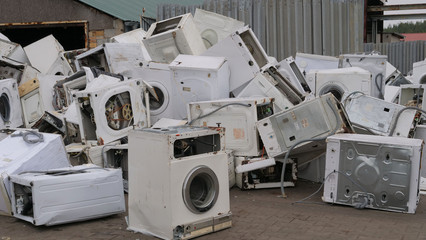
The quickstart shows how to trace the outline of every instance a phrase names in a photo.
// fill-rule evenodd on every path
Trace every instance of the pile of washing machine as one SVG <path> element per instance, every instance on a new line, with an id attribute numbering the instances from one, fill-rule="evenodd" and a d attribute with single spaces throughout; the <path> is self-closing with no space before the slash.
<path id="1" fill-rule="evenodd" d="M 391 211 L 414 213 L 422 190 L 426 190 L 426 171 L 421 170 L 423 141 L 426 137 L 425 113 L 423 99 L 426 89 L 426 60 L 414 64 L 412 74 L 405 77 L 387 61 L 387 56 L 378 53 L 344 54 L 337 57 L 298 53 L 279 62 L 267 54 L 251 29 L 242 22 L 197 8 L 193 17 L 191 13 L 153 23 L 147 32 L 138 29 L 113 37 L 110 41 L 95 48 L 65 51 L 52 34 L 23 48 L 4 37 L 0 39 L 0 106 L 1 152 L 0 171 L 2 176 L 0 210 L 37 225 L 51 225 L 99 217 L 124 211 L 124 191 L 128 193 L 128 229 L 167 239 L 186 239 L 232 227 L 232 214 L 230 210 L 229 189 L 235 185 L 242 190 L 265 188 L 280 188 L 283 198 L 287 187 L 294 187 L 298 179 L 324 183 L 323 200 L 332 203 Z M 65 210 L 55 207 L 58 202 L 68 206 Z"/>

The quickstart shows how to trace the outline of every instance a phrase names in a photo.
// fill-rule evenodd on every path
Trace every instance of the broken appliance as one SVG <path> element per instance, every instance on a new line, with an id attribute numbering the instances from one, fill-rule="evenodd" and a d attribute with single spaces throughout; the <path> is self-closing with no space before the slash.
<path id="1" fill-rule="evenodd" d="M 306 75 L 307 82 L 317 97 L 318 96 L 331 92 L 340 102 L 345 92 L 351 93 L 357 91 L 361 92 L 367 95 L 370 95 L 372 91 L 371 86 L 372 79 L 371 78 L 371 73 L 368 71 L 358 67 L 349 67 L 351 68 L 337 69 L 313 70 Z"/>
<path id="2" fill-rule="evenodd" d="M 242 190 L 253 189 L 273 188 L 277 188 L 281 186 L 280 180 L 283 163 L 279 161 L 275 161 L 275 165 L 261 168 L 249 171 L 241 172 L 236 172 L 236 186 Z M 294 187 L 297 179 L 297 172 L 296 163 L 292 159 L 288 159 L 287 161 L 285 178 L 284 181 L 284 187 Z M 259 162 L 263 162 L 266 160 L 262 157 L 235 157 L 235 164 L 236 168 L 241 167 Z"/>
<path id="3" fill-rule="evenodd" d="M 39 71 L 27 64 L 25 64 L 14 61 L 8 59 L 3 57 L 2 59 L 0 56 L 0 79 L 5 79 L 12 78 L 17 80 L 18 86 L 20 86 L 25 83 L 34 79 L 37 78 Z"/>
<path id="4" fill-rule="evenodd" d="M 231 189 L 236 183 L 235 163 L 235 157 L 232 151 L 226 150 L 226 151 L 228 158 L 228 170 L 229 188 Z"/>
<path id="5" fill-rule="evenodd" d="M 54 169 L 50 169 L 46 171 L 27 171 L 27 172 L 10 176 L 10 186 L 12 194 L 12 212 L 14 217 L 31 223 L 37 226 L 42 225 L 48 226 L 99 218 L 106 216 L 125 212 L 125 202 L 120 169 L 107 169 L 101 168 L 95 165 L 89 164 L 73 167 Z"/>
<path id="6" fill-rule="evenodd" d="M 102 148 L 102 155 L 103 163 L 104 167 L 109 168 L 119 168 L 122 170 L 122 174 L 124 191 L 128 193 L 128 185 L 129 187 L 128 178 L 128 170 L 129 172 L 128 163 L 128 144 L 110 143 L 111 144 L 103 145 Z"/>
<path id="7" fill-rule="evenodd" d="M 217 43 L 230 35 L 240 28 L 244 27 L 244 22 L 239 21 L 235 19 L 218 14 L 213 12 L 207 11 L 197 8 L 194 15 L 194 22 L 200 32 L 202 38 L 207 49 L 211 47 Z"/>
<path id="8" fill-rule="evenodd" d="M 0 82 L 0 129 L 9 128 L 15 128 L 19 127 L 23 125 L 22 116 L 21 104 L 19 95 L 18 86 L 16 79 L 2 79 Z"/>
<path id="9" fill-rule="evenodd" d="M 165 239 L 187 239 L 228 228 L 232 226 L 229 197 L 228 166 L 228 154 L 224 151 L 225 143 L 223 128 L 178 127 L 165 129 L 145 129 L 129 131 L 129 182 L 134 184 L 129 184 L 129 230 L 140 232 Z"/>
<path id="10" fill-rule="evenodd" d="M 416 84 L 426 84 L 426 58 L 425 60 L 413 63 L 413 67 L 412 74 L 410 77 L 413 83 Z"/>
<path id="11" fill-rule="evenodd" d="M 63 76 L 47 75 L 39 74 L 36 78 L 23 84 L 19 86 L 19 91 L 21 99 L 22 110 L 24 119 L 24 123 L 25 127 L 30 128 L 44 115 L 45 111 L 53 111 L 56 109 L 53 105 L 54 85 L 63 78 Z"/>
<path id="12" fill-rule="evenodd" d="M 274 106 L 275 112 L 279 112 L 290 108 L 302 102 L 305 98 L 292 84 L 288 79 L 284 77 L 279 73 L 275 67 L 270 67 L 264 72 L 257 74 L 255 78 L 246 85 L 237 96 L 237 98 L 246 97 L 271 97 L 275 99 Z"/>
<path id="13" fill-rule="evenodd" d="M 164 63 L 171 63 L 179 54 L 196 55 L 201 55 L 206 49 L 206 48 L 199 32 L 194 22 L 192 13 L 186 14 L 153 23 L 147 31 L 146 36 L 143 40 L 143 43 L 147 50 L 150 56 L 152 61 Z"/>
<path id="14" fill-rule="evenodd" d="M 23 48 L 19 44 L 2 39 L 0 39 L 0 55 L 3 59 L 7 59 L 18 63 L 31 65 L 30 64 L 30 62 Z"/>
<path id="15" fill-rule="evenodd" d="M 335 69 L 339 68 L 339 58 L 331 56 L 327 56 L 312 54 L 303 53 L 297 52 L 296 54 L 295 61 L 301 72 L 306 76 L 306 74 L 313 70 Z"/>
<path id="16" fill-rule="evenodd" d="M 9 216 L 12 212 L 11 203 L 10 201 L 12 194 L 9 183 L 9 176 L 13 174 L 18 174 L 22 172 L 30 170 L 35 171 L 42 171 L 54 168 L 69 167 L 70 165 L 61 136 L 56 134 L 39 133 L 34 130 L 24 130 L 20 129 L 10 134 L 0 142 L 0 197 L 0 212 Z"/>
<path id="17" fill-rule="evenodd" d="M 65 146 L 68 155 L 70 160 L 70 163 L 74 166 L 85 164 L 92 164 L 96 165 L 100 167 L 106 167 L 103 160 L 102 155 L 102 150 L 105 145 L 98 145 L 97 141 L 88 141 L 84 144 L 80 143 L 72 143 Z M 118 144 L 120 142 L 116 141 L 112 143 Z"/>
<path id="18" fill-rule="evenodd" d="M 426 143 L 426 125 L 417 125 L 415 129 L 414 135 L 413 138 L 420 139 L 424 140 Z M 424 167 L 422 167 L 420 172 L 420 176 L 424 178 L 426 178 L 426 168 Z M 426 154 L 423 154 L 422 157 L 421 166 L 425 166 L 426 164 Z M 426 190 L 426 188 L 421 188 L 424 190 Z"/>
<path id="19" fill-rule="evenodd" d="M 385 82 L 386 72 L 386 67 L 387 57 L 386 55 L 370 54 L 344 54 L 339 56 L 339 68 L 358 67 L 362 68 L 368 71 L 372 74 L 371 88 L 371 96 L 382 99 L 384 99 Z"/>
<path id="20" fill-rule="evenodd" d="M 235 156 L 260 156 L 263 146 L 258 133 L 255 123 L 260 120 L 273 114 L 273 98 L 231 98 L 225 99 L 210 101 L 188 103 L 188 121 L 191 126 L 217 126 L 225 128 L 225 134 L 226 148 L 233 151 Z"/>
<path id="21" fill-rule="evenodd" d="M 232 92 L 247 83 L 256 76 L 256 74 L 260 72 L 261 68 L 268 64 L 268 57 L 266 53 L 253 32 L 248 26 L 246 26 L 236 31 L 232 34 L 216 44 L 203 53 L 204 56 L 210 56 L 225 57 L 229 64 L 230 70 L 229 90 Z"/>
<path id="22" fill-rule="evenodd" d="M 338 134 L 327 138 L 326 166 L 325 175 L 323 201 L 335 204 L 340 204 L 352 206 L 356 208 L 369 208 L 396 212 L 415 213 L 419 199 L 419 172 L 423 146 L 423 140 L 398 137 L 391 137 L 356 134 Z"/>
<path id="23" fill-rule="evenodd" d="M 135 43 L 139 44 L 142 50 L 143 58 L 146 61 L 151 61 L 151 58 L 146 48 L 143 43 L 143 38 L 146 37 L 146 32 L 142 28 L 138 28 L 115 36 L 110 39 L 111 42 L 116 43 Z"/>
<path id="24" fill-rule="evenodd" d="M 64 138 L 64 143 L 67 144 L 67 133 L 66 124 L 64 116 L 64 114 L 56 111 L 45 111 L 45 112 L 41 118 L 32 126 L 32 129 L 36 129 L 40 132 L 59 134 L 63 136 Z"/>
<path id="25" fill-rule="evenodd" d="M 313 141 L 309 143 L 305 141 L 311 139 L 324 138 L 331 134 L 338 132 L 353 132 L 353 129 L 349 121 L 345 111 L 339 101 L 330 93 L 328 93 L 312 100 L 306 101 L 294 107 L 261 120 L 256 123 L 260 135 L 267 153 L 269 157 L 281 156 L 285 154 L 293 147 L 290 155 L 304 152 L 316 151 L 322 148 L 325 148 L 324 141 Z M 298 144 L 301 140 L 303 144 Z"/>
<path id="26" fill-rule="evenodd" d="M 312 92 L 311 85 L 310 87 L 306 81 L 305 77 L 300 70 L 298 66 L 297 66 L 293 57 L 289 57 L 279 62 L 278 70 L 281 74 L 281 75 L 290 80 L 293 85 L 294 86 L 302 93 L 308 93 Z"/>
<path id="27" fill-rule="evenodd" d="M 426 90 L 426 85 L 422 84 L 405 84 L 400 86 L 399 96 L 398 98 L 398 102 L 400 105 L 417 107 L 422 109 L 426 109 L 426 101 L 423 101 L 423 96 L 425 96 Z"/>
<path id="28" fill-rule="evenodd" d="M 398 119 L 396 118 L 398 113 L 404 108 L 404 106 L 388 102 L 374 97 L 363 95 L 352 95 L 352 97 L 348 95 L 348 99 L 345 95 L 343 102 L 345 105 L 345 109 L 350 121 L 353 125 L 357 133 L 373 134 L 387 136 L 393 136 L 408 137 L 411 129 L 416 112 L 416 110 L 412 109 L 403 111 Z"/>
<path id="29" fill-rule="evenodd" d="M 82 67 L 94 67 L 110 73 L 120 74 L 124 71 L 142 66 L 144 59 L 142 51 L 141 45 L 136 43 L 105 43 L 97 47 L 89 50 L 88 51 L 76 56 L 75 59 L 76 70 L 78 71 L 82 69 Z"/>
<path id="30" fill-rule="evenodd" d="M 168 64 L 151 62 L 146 62 L 142 69 L 138 68 L 131 71 L 126 72 L 125 76 L 129 77 L 130 79 L 137 78 L 143 79 L 145 81 L 154 88 L 154 94 L 150 93 L 149 97 L 150 120 L 153 125 L 162 118 L 166 118 L 177 119 L 177 116 L 182 116 L 186 112 L 178 112 L 187 104 L 182 97 L 176 97 L 178 87 L 180 83 L 174 81 L 171 76 L 171 71 Z M 146 107 L 145 97 L 142 104 Z"/>
<path id="31" fill-rule="evenodd" d="M 48 75 L 59 75 L 66 76 L 70 75 L 74 72 L 66 59 L 61 56 L 61 53 L 65 50 L 62 46 L 56 39 L 53 35 L 49 35 L 45 37 L 24 47 L 24 50 L 32 66 L 39 70 L 42 73 Z"/>
<path id="32" fill-rule="evenodd" d="M 173 101 L 177 101 L 185 103 L 181 105 L 175 105 L 174 108 L 175 113 L 173 117 L 175 119 L 183 119 L 187 117 L 187 108 L 186 104 L 190 102 L 215 100 L 229 97 L 229 67 L 227 61 L 222 57 L 201 56 L 183 55 L 178 55 L 175 60 L 170 63 L 169 67 L 171 70 L 171 77 L 176 89 L 175 98 L 171 99 Z M 177 98 L 181 98 L 181 100 L 177 100 Z"/>
<path id="33" fill-rule="evenodd" d="M 83 143 L 90 140 L 97 141 L 102 145 L 119 139 L 127 136 L 129 130 L 133 128 L 138 128 L 147 127 L 147 117 L 145 108 L 142 102 L 143 85 L 141 80 L 132 80 L 122 81 L 121 79 L 105 75 L 101 75 L 96 78 L 87 84 L 85 89 L 74 94 L 74 100 L 78 105 L 77 115 L 79 120 L 79 124 L 81 139 Z"/>

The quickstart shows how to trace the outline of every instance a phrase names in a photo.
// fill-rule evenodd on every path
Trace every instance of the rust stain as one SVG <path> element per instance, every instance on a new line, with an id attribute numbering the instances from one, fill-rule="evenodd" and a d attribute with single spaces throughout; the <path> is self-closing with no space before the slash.
<path id="1" fill-rule="evenodd" d="M 235 128 L 234 127 L 233 132 L 234 139 L 244 139 L 245 135 L 244 129 L 240 128 Z"/>

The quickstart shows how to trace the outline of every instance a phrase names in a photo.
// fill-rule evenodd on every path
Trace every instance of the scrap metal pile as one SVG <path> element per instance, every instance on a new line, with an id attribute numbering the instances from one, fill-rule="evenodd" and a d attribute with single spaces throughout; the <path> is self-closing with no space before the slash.
<path id="1" fill-rule="evenodd" d="M 426 191 L 425 171 L 420 172 L 425 134 L 423 98 L 426 88 L 426 61 L 415 63 L 412 75 L 404 76 L 387 61 L 387 56 L 376 53 L 362 54 L 345 54 L 335 57 L 298 53 L 279 62 L 267 54 L 251 29 L 242 22 L 213 13 L 197 9 L 194 16 L 187 14 L 154 23 L 147 32 L 139 29 L 113 37 L 111 41 L 95 48 L 66 51 L 52 35 L 24 47 L 0 38 L 0 128 L 2 132 L 0 146 L 1 191 L 0 210 L 37 225 L 51 225 L 99 217 L 125 211 L 123 190 L 129 193 L 129 229 L 168 239 L 190 238 L 232 226 L 228 189 L 234 185 L 245 190 L 250 189 L 280 187 L 284 198 L 286 187 L 294 187 L 298 177 L 324 184 L 323 201 L 333 203 L 391 211 L 414 213 L 419 199 L 419 188 Z"/>

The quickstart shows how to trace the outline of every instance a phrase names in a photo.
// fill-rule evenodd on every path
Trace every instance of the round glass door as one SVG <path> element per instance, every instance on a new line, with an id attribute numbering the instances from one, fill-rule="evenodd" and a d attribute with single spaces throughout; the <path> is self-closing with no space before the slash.
<path id="1" fill-rule="evenodd" d="M 193 169 L 189 173 L 186 178 L 183 185 L 183 199 L 185 204 L 190 211 L 197 214 L 205 212 L 212 208 L 215 204 L 217 200 L 219 192 L 219 183 L 216 175 L 211 169 L 206 166 L 198 166 Z"/>

